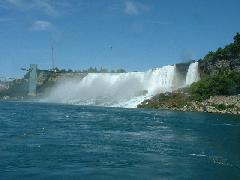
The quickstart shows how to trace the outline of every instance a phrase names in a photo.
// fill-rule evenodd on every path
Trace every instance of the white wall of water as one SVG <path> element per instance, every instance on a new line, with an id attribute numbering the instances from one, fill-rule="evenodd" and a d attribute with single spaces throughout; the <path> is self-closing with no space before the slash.
<path id="1" fill-rule="evenodd" d="M 134 108 L 143 101 L 159 93 L 164 92 L 170 92 L 177 88 L 174 84 L 176 80 L 176 66 L 164 66 L 164 67 L 151 70 L 144 72 L 115 73 L 89 73 L 87 76 L 80 80 L 78 79 L 71 79 L 63 81 L 55 86 L 51 91 L 49 95 L 43 101 L 53 102 L 73 104 L 82 105 L 94 105 L 115 107 L 119 107 Z"/>
<path id="2" fill-rule="evenodd" d="M 188 69 L 188 71 L 186 77 L 186 85 L 188 86 L 195 82 L 199 81 L 200 79 L 200 77 L 198 69 L 198 62 L 195 62 L 191 64 L 190 65 Z"/>

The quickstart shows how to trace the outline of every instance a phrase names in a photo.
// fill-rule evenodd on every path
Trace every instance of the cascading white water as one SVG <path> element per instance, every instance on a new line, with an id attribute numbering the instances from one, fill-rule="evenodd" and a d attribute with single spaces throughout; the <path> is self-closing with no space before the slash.
<path id="1" fill-rule="evenodd" d="M 173 85 L 174 76 L 175 72 L 175 66 L 164 66 L 166 67 L 159 68 L 145 72 L 114 73 L 89 73 L 87 76 L 80 80 L 78 79 L 73 79 L 62 82 L 53 88 L 46 100 L 52 102 L 68 103 L 72 104 L 91 105 L 111 106 L 122 107 L 135 107 L 144 100 L 160 92 L 172 91 L 174 86 Z"/>
<path id="2" fill-rule="evenodd" d="M 70 79 L 63 81 L 55 86 L 50 93 L 44 100 L 50 102 L 66 103 L 70 104 L 85 105 L 94 105 L 116 107 L 120 107 L 133 108 L 145 100 L 150 98 L 158 93 L 171 92 L 176 89 L 185 85 L 183 84 L 178 87 L 175 86 L 176 81 L 178 78 L 176 74 L 176 66 L 163 66 L 165 67 L 153 69 L 145 72 L 114 73 L 90 73 L 82 79 Z"/>
<path id="3" fill-rule="evenodd" d="M 188 86 L 195 82 L 199 81 L 200 79 L 200 77 L 198 69 L 198 62 L 193 62 L 195 63 L 191 63 L 188 69 L 188 71 L 186 77 L 186 85 Z"/>

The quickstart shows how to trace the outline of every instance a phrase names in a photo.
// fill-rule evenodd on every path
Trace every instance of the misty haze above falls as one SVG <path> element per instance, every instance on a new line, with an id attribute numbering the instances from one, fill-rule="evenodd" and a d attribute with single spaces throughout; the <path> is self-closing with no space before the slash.
<path id="1" fill-rule="evenodd" d="M 86 75 L 83 79 L 79 79 L 73 78 L 61 81 L 51 90 L 44 100 L 44 101 L 51 102 L 64 103 L 80 105 L 93 105 L 115 107 L 120 107 L 133 108 L 145 100 L 159 93 L 167 92 L 171 92 L 181 87 L 187 86 L 199 80 L 198 65 L 198 61 L 190 65 L 183 80 L 181 80 L 181 77 L 175 65 L 171 66 L 165 66 L 161 68 L 157 68 L 149 70 L 145 72 L 112 73 L 90 73 Z"/>

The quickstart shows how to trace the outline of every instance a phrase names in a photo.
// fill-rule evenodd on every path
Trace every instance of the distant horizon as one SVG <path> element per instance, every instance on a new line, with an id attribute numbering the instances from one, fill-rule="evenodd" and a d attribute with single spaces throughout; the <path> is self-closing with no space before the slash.
<path id="1" fill-rule="evenodd" d="M 124 73 L 141 72 L 145 72 L 147 71 L 156 69 L 161 68 L 168 66 L 173 66 L 178 64 L 182 64 L 189 63 L 189 66 L 192 63 L 197 62 L 202 59 L 197 59 L 199 60 L 190 60 L 185 62 L 181 62 L 173 64 L 165 65 L 157 67 L 153 67 L 145 70 L 139 71 L 140 70 L 127 71 L 127 70 L 122 68 L 110 69 L 103 67 L 98 68 L 98 67 L 91 67 L 84 69 L 76 69 L 64 68 L 54 67 L 56 68 L 43 69 L 39 68 L 37 64 L 36 63 L 38 70 L 43 71 L 51 71 L 58 70 L 55 72 L 66 73 L 117 73 Z M 11 80 L 22 78 L 22 77 L 8 77 L 0 76 L 0 81 L 3 77 Z M 20 69 L 20 71 L 26 72 L 21 76 L 24 76 L 26 73 L 28 68 L 30 68 L 31 64 L 29 64 L 29 67 L 23 68 Z M 96 68 L 97 72 L 85 72 L 88 71 L 92 68 L 94 69 Z M 99 72 L 102 70 L 106 70 L 108 72 Z M 126 72 L 117 72 L 117 71 L 122 70 Z M 114 71 L 116 72 L 112 72 L 113 71 Z M 26 70 L 23 70 L 24 69 Z M 63 72 L 64 71 L 66 72 Z"/>
<path id="2" fill-rule="evenodd" d="M 72 70 L 73 72 L 78 71 L 83 71 L 87 70 L 91 68 L 97 68 L 97 70 L 104 69 L 110 70 L 110 71 L 114 70 L 118 70 L 121 69 L 126 71 L 127 72 L 143 72 L 156 68 L 161 68 L 165 66 L 172 66 L 178 64 L 192 62 L 190 61 L 196 62 L 202 59 L 207 53 L 201 57 L 197 59 L 181 60 L 180 61 L 173 64 L 168 64 L 160 66 L 151 67 L 147 69 L 137 70 L 130 70 L 120 67 L 113 68 L 109 68 L 101 66 L 97 67 L 98 66 L 91 66 L 80 69 L 74 69 L 66 67 L 61 67 L 55 66 L 54 69 L 64 70 L 69 71 L 67 70 Z M 12 78 L 20 78 L 26 74 L 23 70 L 20 69 L 25 68 L 29 68 L 31 64 L 35 64 L 30 62 L 31 63 L 27 65 L 29 66 L 24 67 L 20 67 L 19 70 L 21 72 L 23 72 L 18 77 L 14 76 L 5 75 L 0 73 L 0 77 Z M 43 70 L 51 70 L 53 69 L 51 63 L 52 63 L 52 59 L 49 59 L 49 67 L 47 68 L 41 68 L 37 63 L 38 69 Z M 209 50 L 208 52 L 212 51 L 216 51 L 219 48 L 224 48 L 222 47 L 218 47 L 214 50 Z M 228 44 L 231 43 L 230 41 Z M 110 73 L 109 71 L 108 73 Z"/>
<path id="3" fill-rule="evenodd" d="M 38 64 L 40 69 L 48 69 L 52 67 L 51 58 L 51 47 L 53 46 L 55 50 L 56 67 L 63 69 L 71 69 L 76 70 L 85 69 L 92 67 L 114 69 L 122 68 L 129 72 L 136 71 L 144 71 L 154 68 L 184 62 L 189 59 L 198 60 L 203 57 L 210 51 L 215 51 L 218 47 L 223 47 L 233 41 L 233 37 L 240 28 L 240 23 L 238 19 L 240 12 L 238 8 L 240 4 L 239 0 L 224 0 L 220 2 L 216 0 L 207 1 L 189 0 L 182 2 L 175 0 L 160 2 L 153 0 L 106 0 L 90 2 L 71 0 L 0 0 L 0 76 L 16 77 L 20 77 L 25 73 L 19 68 L 27 68 L 31 64 Z"/>

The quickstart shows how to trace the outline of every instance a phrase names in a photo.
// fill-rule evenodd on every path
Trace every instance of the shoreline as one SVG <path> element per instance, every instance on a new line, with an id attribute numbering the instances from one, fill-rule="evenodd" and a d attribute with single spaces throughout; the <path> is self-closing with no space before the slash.
<path id="1" fill-rule="evenodd" d="M 157 102 L 154 100 L 154 96 L 152 99 L 148 99 L 143 102 L 140 104 L 135 108 L 133 109 L 142 109 L 149 110 L 147 109 L 158 110 L 165 110 L 181 112 L 198 112 L 214 114 L 225 115 L 235 115 L 239 116 L 240 114 L 240 95 L 235 95 L 237 96 L 215 96 L 201 102 L 193 101 L 185 102 L 185 105 L 180 106 L 171 104 L 170 103 L 166 101 L 164 105 L 159 106 L 157 107 L 153 104 Z M 13 101 L 20 102 L 38 102 L 36 101 L 40 99 L 38 98 L 23 98 L 11 97 L 7 99 L 1 98 L 0 97 L 0 102 L 15 102 Z M 169 93 L 165 93 L 164 95 L 170 96 L 169 95 Z M 163 94 L 159 94 L 161 95 L 159 96 L 163 96 Z"/>
<path id="2" fill-rule="evenodd" d="M 166 110 L 170 110 L 184 112 L 197 112 L 214 113 L 221 114 L 240 115 L 240 95 L 230 96 L 213 96 L 206 100 L 199 102 L 201 101 L 189 101 L 183 98 L 186 96 L 182 93 L 164 93 L 147 100 L 138 105 L 138 108 L 151 109 Z M 181 96 L 180 100 L 175 97 L 177 95 Z M 175 99 L 172 100 L 173 96 L 174 96 Z M 165 98 L 161 99 L 159 99 L 163 97 Z"/>

